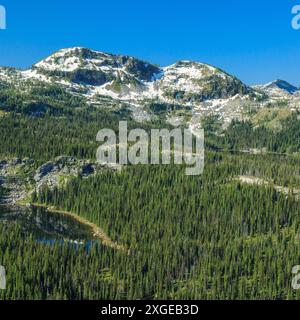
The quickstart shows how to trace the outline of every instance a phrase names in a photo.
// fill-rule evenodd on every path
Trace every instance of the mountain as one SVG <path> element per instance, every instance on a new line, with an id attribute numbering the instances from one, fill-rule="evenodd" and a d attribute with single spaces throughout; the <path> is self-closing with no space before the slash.
<path id="1" fill-rule="evenodd" d="M 129 56 L 114 55 L 90 50 L 85 48 L 72 48 L 61 50 L 33 66 L 32 70 L 38 74 L 42 74 L 54 78 L 64 78 L 69 80 L 74 83 L 95 86 L 101 86 L 111 82 L 119 82 L 124 85 L 133 83 L 138 85 L 145 81 L 151 81 L 155 75 L 160 72 L 160 68 Z"/>
<path id="2" fill-rule="evenodd" d="M 120 109 L 127 109 L 137 121 L 148 120 L 152 118 L 163 117 L 174 124 L 179 116 L 184 116 L 185 121 L 196 115 L 217 114 L 226 122 L 230 122 L 234 118 L 243 118 L 247 111 L 260 108 L 279 97 L 289 99 L 288 95 L 294 94 L 298 89 L 280 80 L 267 85 L 251 88 L 235 77 L 218 68 L 203 63 L 188 61 L 179 61 L 172 65 L 161 68 L 155 65 L 129 56 L 105 53 L 79 47 L 60 50 L 34 65 L 28 70 L 19 70 L 12 68 L 0 68 L 0 107 L 7 111 L 15 106 L 21 105 L 27 110 L 42 112 L 50 108 L 57 109 L 59 104 L 63 102 L 70 106 L 81 105 L 90 105 L 101 108 Z"/>
<path id="3" fill-rule="evenodd" d="M 293 94 L 299 90 L 300 89 L 283 80 L 277 80 L 266 86 L 266 88 L 277 88 L 286 92 Z"/>
<path id="4" fill-rule="evenodd" d="M 286 81 L 282 80 L 276 80 L 264 85 L 259 85 L 255 87 L 265 92 L 269 95 L 274 97 L 278 96 L 277 97 L 288 95 L 292 95 L 299 91 L 299 88 L 298 88 L 293 85 L 292 85 Z"/>

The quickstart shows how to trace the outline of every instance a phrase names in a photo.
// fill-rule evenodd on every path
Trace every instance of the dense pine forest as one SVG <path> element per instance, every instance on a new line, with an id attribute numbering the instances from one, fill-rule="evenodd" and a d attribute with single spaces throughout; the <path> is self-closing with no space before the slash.
<path id="1" fill-rule="evenodd" d="M 33 157 L 39 164 L 61 154 L 80 158 L 95 159 L 95 151 L 99 145 L 95 138 L 97 133 L 100 129 L 107 128 L 113 129 L 117 134 L 120 117 L 128 122 L 128 129 L 142 128 L 148 131 L 152 128 L 172 128 L 164 121 L 160 119 L 146 123 L 138 123 L 131 119 L 130 114 L 126 108 L 113 112 L 91 108 L 83 109 L 63 109 L 58 117 L 47 113 L 40 116 L 30 114 L 10 113 L 4 117 L 0 116 L 1 140 L 0 156 L 3 158 L 8 157 Z M 236 151 L 254 148 L 260 149 L 265 148 L 268 152 L 294 154 L 300 149 L 300 121 L 293 115 L 282 121 L 282 130 L 276 131 L 263 127 L 255 127 L 250 121 L 233 121 L 227 129 L 220 133 L 211 131 L 211 126 L 205 127 L 206 137 L 205 135 L 206 149 L 224 151 Z"/>
<path id="2" fill-rule="evenodd" d="M 245 186 L 230 179 L 241 171 L 228 157 L 210 155 L 206 162 L 206 169 L 203 176 L 191 178 L 184 175 L 184 171 L 177 167 L 144 167 L 127 169 L 120 174 L 106 174 L 84 181 L 77 179 L 71 182 L 66 190 L 45 190 L 34 199 L 39 202 L 49 204 L 75 212 L 100 225 L 109 233 L 114 240 L 130 248 L 126 270 L 132 270 L 127 274 L 131 289 L 126 298 L 221 299 L 277 299 L 296 298 L 298 294 L 291 289 L 291 267 L 299 262 L 299 244 L 296 240 L 299 226 L 299 204 L 291 195 L 287 196 L 276 193 L 272 188 Z"/>
<path id="3" fill-rule="evenodd" d="M 98 225 L 117 243 L 127 248 L 126 252 L 95 242 L 89 250 L 67 244 L 46 244 L 37 242 L 32 234 L 26 233 L 17 226 L 0 222 L 0 265 L 6 265 L 8 289 L 0 292 L 0 299 L 300 299 L 300 292 L 292 289 L 292 267 L 300 263 L 300 249 L 299 236 L 300 208 L 298 199 L 294 194 L 278 192 L 273 186 L 300 189 L 300 158 L 298 154 L 300 125 L 299 121 L 291 118 L 282 124 L 282 130 L 274 132 L 266 128 L 255 128 L 250 122 L 234 122 L 223 133 L 207 132 L 206 141 L 205 169 L 202 176 L 186 177 L 183 166 L 126 166 L 118 173 L 105 171 L 87 179 L 80 177 L 74 178 L 63 188 L 44 188 L 33 194 L 31 201 L 74 213 Z M 1 158 L 18 157 L 34 158 L 37 166 L 62 154 L 78 158 L 94 159 L 98 145 L 94 138 L 98 130 L 107 127 L 117 130 L 120 114 L 112 112 L 76 109 L 65 111 L 58 115 L 45 114 L 37 117 L 29 114 L 12 113 L 0 118 L 1 138 Z M 257 177 L 269 181 L 268 185 L 246 185 L 236 178 L 241 175 Z M 270 154 L 253 155 L 238 152 L 251 148 L 265 148 Z M 162 124 L 158 121 L 142 125 L 145 129 Z M 142 126 L 130 120 L 130 127 Z M 0 189 L 1 196 L 6 190 Z"/>
<path id="4" fill-rule="evenodd" d="M 249 172 L 252 163 L 255 167 L 261 163 L 261 175 L 267 175 L 272 171 L 280 180 L 286 173 L 297 169 L 291 165 L 284 171 L 282 162 L 270 169 L 267 164 L 268 159 L 258 161 L 254 156 L 248 162 L 243 160 L 235 161 L 236 155 L 207 154 L 206 169 L 202 177 L 186 177 L 182 168 L 176 166 L 130 167 L 117 174 L 107 172 L 90 179 L 75 178 L 66 189 L 51 191 L 47 189 L 35 195 L 33 201 L 43 203 L 74 212 L 101 226 L 115 241 L 130 249 L 129 254 L 96 244 L 89 250 L 60 244 L 50 245 L 37 243 L 32 236 L 23 234 L 17 227 L 2 227 L 1 247 L 2 253 L 0 264 L 10 265 L 8 282 L 13 284 L 9 290 L 1 292 L 3 299 L 104 299 L 108 298 L 133 299 L 285 299 L 299 298 L 299 293 L 291 288 L 292 267 L 299 263 L 300 248 L 297 236 L 299 232 L 299 205 L 294 196 L 277 193 L 273 188 L 242 185 L 232 179 L 236 174 Z M 250 166 L 239 168 L 239 161 Z M 287 185 L 293 184 L 294 180 L 286 180 Z"/>
<path id="5" fill-rule="evenodd" d="M 66 306 L 69 318 L 79 317 L 79 311 L 98 317 L 133 318 L 142 314 L 155 316 L 178 315 L 182 318 L 202 314 L 207 304 L 211 315 L 211 305 L 228 306 L 237 302 L 257 301 L 300 301 L 300 89 L 299 70 L 300 1 L 230 1 L 163 1 L 104 1 L 60 2 L 59 8 L 51 1 L 0 1 L 0 320 L 5 308 L 29 313 L 31 318 L 47 315 L 46 304 L 59 320 L 62 314 L 48 302 L 59 300 Z M 40 314 L 31 302 L 44 308 Z"/>
<path id="6" fill-rule="evenodd" d="M 1 137 L 2 135 L 0 154 L 2 158 L 15 156 L 20 157 L 30 157 L 35 159 L 39 164 L 51 160 L 56 156 L 65 155 L 88 159 L 95 159 L 95 152 L 100 145 L 96 140 L 96 135 L 98 131 L 104 128 L 109 128 L 115 130 L 118 134 L 120 116 L 128 122 L 128 128 L 143 128 L 148 131 L 152 126 L 159 127 L 161 122 L 157 121 L 152 123 L 144 124 L 137 123 L 126 116 L 126 110 L 119 110 L 115 112 L 96 110 L 93 108 L 87 109 L 64 110 L 64 113 L 57 117 L 47 114 L 38 117 L 30 115 L 11 113 L 4 117 L 0 118 Z"/>
<path id="7" fill-rule="evenodd" d="M 1 255 L 0 260 L 0 264 L 6 266 L 7 276 L 7 290 L 0 290 L 0 299 L 30 299 L 28 300 L 37 299 L 58 300 L 65 299 L 92 299 L 125 298 L 123 293 L 124 287 L 124 280 L 115 278 L 114 272 L 121 275 L 124 270 L 120 271 L 118 269 L 122 267 L 126 258 L 116 252 L 98 244 L 93 245 L 88 252 L 85 247 L 77 247 L 67 244 L 44 244 L 38 243 L 34 237 L 29 234 L 24 234 L 17 225 L 7 226 L 4 224 L 0 224 L 1 235 L 0 240 Z"/>

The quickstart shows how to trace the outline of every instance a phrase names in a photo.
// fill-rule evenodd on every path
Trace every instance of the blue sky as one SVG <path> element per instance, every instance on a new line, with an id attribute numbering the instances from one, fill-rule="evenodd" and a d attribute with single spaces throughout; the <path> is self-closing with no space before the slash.
<path id="1" fill-rule="evenodd" d="M 300 87 L 300 31 L 293 30 L 291 26 L 291 10 L 294 5 L 300 4 L 300 0 L 254 0 L 250 1 L 236 0 L 119 0 L 86 0 L 82 1 L 60 0 L 0 0 L 0 4 L 5 6 L 7 11 L 7 30 L 0 30 L 0 64 L 25 68 L 63 47 L 82 46 L 102 51 L 132 55 L 145 60 L 165 66 L 181 59 L 205 62 L 218 66 L 235 75 L 248 84 L 263 83 L 278 78 L 284 79 Z"/>

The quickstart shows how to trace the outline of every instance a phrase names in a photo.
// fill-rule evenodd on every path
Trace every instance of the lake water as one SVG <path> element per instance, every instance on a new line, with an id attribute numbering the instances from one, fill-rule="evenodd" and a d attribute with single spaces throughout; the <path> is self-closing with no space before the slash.
<path id="1" fill-rule="evenodd" d="M 54 213 L 42 208 L 11 208 L 0 206 L 0 223 L 11 224 L 18 224 L 21 228 L 24 234 L 31 234 L 35 237 L 37 241 L 51 244 L 52 243 L 59 242 L 63 243 L 68 242 L 80 245 L 84 244 L 89 246 L 94 239 L 90 228 L 71 217 L 58 213 Z"/>

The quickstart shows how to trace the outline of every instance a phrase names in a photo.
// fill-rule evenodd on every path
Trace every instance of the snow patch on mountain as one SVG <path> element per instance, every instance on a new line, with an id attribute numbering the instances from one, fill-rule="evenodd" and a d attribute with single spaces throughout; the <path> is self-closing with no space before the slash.
<path id="1" fill-rule="evenodd" d="M 258 85 L 253 87 L 257 89 L 263 91 L 271 97 L 276 98 L 280 98 L 295 94 L 300 89 L 283 80 L 276 80 L 271 82 L 264 85 Z"/>
<path id="2" fill-rule="evenodd" d="M 265 85 L 256 86 L 251 88 L 235 77 L 218 68 L 202 63 L 183 60 L 162 68 L 132 57 L 101 52 L 79 47 L 60 50 L 34 65 L 30 69 L 23 71 L 11 68 L 0 68 L 0 83 L 8 84 L 23 91 L 42 83 L 59 86 L 70 93 L 84 98 L 87 103 L 98 107 L 109 108 L 120 108 L 123 104 L 131 111 L 135 119 L 141 121 L 149 120 L 156 115 L 148 110 L 149 104 L 153 103 L 173 105 L 178 109 L 190 110 L 190 116 L 215 113 L 219 114 L 225 122 L 230 122 L 234 118 L 243 118 L 245 112 L 263 107 L 271 103 L 283 100 L 287 101 L 289 107 L 300 108 L 300 94 L 297 88 L 282 80 L 277 80 Z M 167 114 L 168 118 L 176 120 L 179 116 L 176 114 Z"/>

